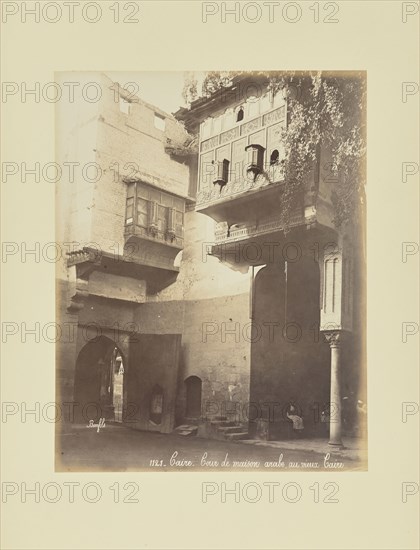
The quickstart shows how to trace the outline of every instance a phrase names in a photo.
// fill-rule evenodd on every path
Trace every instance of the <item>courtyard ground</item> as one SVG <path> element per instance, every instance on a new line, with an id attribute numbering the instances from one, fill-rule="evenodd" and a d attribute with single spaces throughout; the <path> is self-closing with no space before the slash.
<path id="1" fill-rule="evenodd" d="M 122 472 L 152 470 L 166 471 L 253 470 L 279 471 L 283 470 L 338 471 L 346 470 L 367 470 L 367 451 L 358 447 L 357 440 L 344 440 L 345 449 L 340 450 L 329 447 L 326 439 L 305 439 L 289 441 L 267 441 L 247 440 L 234 442 L 199 438 L 195 436 L 184 437 L 176 434 L 164 434 L 153 432 L 144 432 L 113 424 L 108 424 L 98 430 L 82 425 L 67 425 L 56 437 L 56 471 L 117 471 Z"/>

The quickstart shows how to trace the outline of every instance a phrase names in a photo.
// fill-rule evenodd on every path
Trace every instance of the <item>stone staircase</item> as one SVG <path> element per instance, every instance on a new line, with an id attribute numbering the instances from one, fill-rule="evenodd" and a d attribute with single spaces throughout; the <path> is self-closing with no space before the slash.
<path id="1" fill-rule="evenodd" d="M 242 423 L 232 420 L 230 420 L 226 417 L 215 417 L 209 421 L 210 432 L 209 436 L 215 439 L 222 440 L 236 441 L 238 440 L 249 439 L 248 429 Z"/>

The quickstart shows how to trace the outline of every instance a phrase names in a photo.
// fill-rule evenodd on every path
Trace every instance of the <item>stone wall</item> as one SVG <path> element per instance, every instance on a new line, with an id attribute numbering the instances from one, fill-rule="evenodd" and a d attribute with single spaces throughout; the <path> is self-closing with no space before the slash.
<path id="1" fill-rule="evenodd" d="M 202 402 L 203 416 L 222 416 L 225 408 L 235 408 L 233 402 L 240 403 L 241 410 L 249 401 L 250 341 L 242 335 L 250 321 L 249 297 L 250 275 L 248 271 L 235 270 L 207 255 L 207 244 L 213 241 L 214 221 L 191 210 L 185 217 L 185 246 L 180 264 L 180 270 L 177 281 L 155 296 L 149 297 L 147 303 L 140 305 L 135 312 L 135 321 L 141 328 L 141 333 L 182 333 L 182 340 L 178 384 L 178 396 L 176 412 L 177 421 L 182 423 L 185 413 L 185 380 L 190 376 L 198 376 L 202 382 Z"/>
<path id="2" fill-rule="evenodd" d="M 127 115 L 121 107 L 119 88 L 106 75 L 95 73 L 77 74 L 81 83 L 92 81 L 100 85 L 102 92 L 100 102 L 91 104 L 86 102 L 60 104 L 57 108 L 57 162 L 77 162 L 74 181 L 64 178 L 57 187 L 57 230 L 58 240 L 80 242 L 80 247 L 90 243 L 105 252 L 122 254 L 124 246 L 124 232 L 126 197 L 126 185 L 123 178 L 136 178 L 183 197 L 188 196 L 190 170 L 186 163 L 175 160 L 164 151 L 168 140 L 181 145 L 189 138 L 183 126 L 170 115 L 138 98 L 132 98 Z M 155 127 L 155 115 L 165 122 L 164 131 Z M 121 96 L 128 96 L 122 89 Z"/>

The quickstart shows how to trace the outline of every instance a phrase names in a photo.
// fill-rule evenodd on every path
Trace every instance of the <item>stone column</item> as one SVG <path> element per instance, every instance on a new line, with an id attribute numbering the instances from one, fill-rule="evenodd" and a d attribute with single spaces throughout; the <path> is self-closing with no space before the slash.
<path id="1" fill-rule="evenodd" d="M 342 447 L 342 413 L 341 390 L 341 373 L 340 342 L 341 336 L 340 331 L 332 331 L 324 333 L 331 349 L 331 374 L 330 397 L 330 436 L 329 445 L 337 447 Z"/>

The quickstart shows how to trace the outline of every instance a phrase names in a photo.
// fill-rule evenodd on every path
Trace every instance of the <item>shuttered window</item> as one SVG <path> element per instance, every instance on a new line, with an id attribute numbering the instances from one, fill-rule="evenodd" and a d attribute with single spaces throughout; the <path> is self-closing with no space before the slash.
<path id="1" fill-rule="evenodd" d="M 172 242 L 175 238 L 183 239 L 183 229 L 185 204 L 184 200 L 154 188 L 141 184 L 133 184 L 128 184 L 127 191 L 125 225 L 136 225 L 151 232 L 154 236 L 168 237 L 168 240 Z"/>

